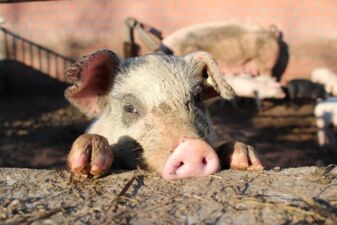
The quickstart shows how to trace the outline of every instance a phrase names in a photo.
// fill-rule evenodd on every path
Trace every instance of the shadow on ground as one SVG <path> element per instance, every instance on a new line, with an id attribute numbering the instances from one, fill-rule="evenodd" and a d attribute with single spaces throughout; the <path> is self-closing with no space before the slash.
<path id="1" fill-rule="evenodd" d="M 65 156 L 73 141 L 77 136 L 84 132 L 85 128 L 88 124 L 89 120 L 74 109 L 67 103 L 63 95 L 64 90 L 68 85 L 50 77 L 30 67 L 14 61 L 7 60 L 0 62 L 0 80 L 1 78 L 0 103 L 1 107 L 0 114 L 0 167 L 19 167 L 42 168 L 55 168 L 64 167 L 65 163 Z"/>

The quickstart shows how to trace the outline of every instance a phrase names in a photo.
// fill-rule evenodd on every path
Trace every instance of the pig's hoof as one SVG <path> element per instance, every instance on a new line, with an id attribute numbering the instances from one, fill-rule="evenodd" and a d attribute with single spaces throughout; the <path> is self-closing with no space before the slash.
<path id="1" fill-rule="evenodd" d="M 86 176 L 91 175 L 97 177 L 104 175 L 111 167 L 112 162 L 113 158 L 112 150 L 106 138 L 102 136 L 95 134 L 83 134 L 77 138 L 73 144 L 70 152 L 67 159 L 69 168 L 74 174 Z"/>
<path id="2" fill-rule="evenodd" d="M 244 144 L 240 142 L 229 142 L 231 143 L 222 144 L 218 149 L 218 153 L 221 163 L 221 167 L 224 169 L 228 169 L 228 168 L 232 169 L 243 170 L 263 170 L 263 166 L 257 156 L 253 147 L 249 145 Z"/>

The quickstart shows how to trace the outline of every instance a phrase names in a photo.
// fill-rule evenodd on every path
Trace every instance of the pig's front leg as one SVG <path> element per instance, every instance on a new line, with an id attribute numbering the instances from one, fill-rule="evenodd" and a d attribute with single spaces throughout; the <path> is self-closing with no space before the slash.
<path id="1" fill-rule="evenodd" d="M 99 177 L 105 174 L 111 167 L 113 159 L 113 154 L 112 149 L 105 137 L 95 134 L 83 134 L 76 139 L 73 144 L 69 154 L 67 158 L 69 168 L 74 174 L 87 176 L 91 175 L 95 177 Z"/>
<path id="2" fill-rule="evenodd" d="M 230 142 L 220 145 L 218 148 L 217 153 L 219 157 L 221 163 L 221 167 L 222 169 L 226 169 L 231 168 L 229 169 L 246 170 L 263 170 L 263 166 L 261 162 L 257 156 L 253 147 L 240 142 Z"/>

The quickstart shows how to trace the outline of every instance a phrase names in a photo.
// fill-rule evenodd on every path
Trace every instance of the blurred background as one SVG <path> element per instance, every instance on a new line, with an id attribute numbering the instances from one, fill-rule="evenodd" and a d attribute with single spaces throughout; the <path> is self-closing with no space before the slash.
<path id="1" fill-rule="evenodd" d="M 281 76 L 281 83 L 286 83 L 294 79 L 310 79 L 311 71 L 318 66 L 328 68 L 333 72 L 337 72 L 337 2 L 333 0 L 299 0 L 295 1 L 245 0 L 211 0 L 171 1 L 157 0 L 83 0 L 79 1 L 11 1 L 0 2 L 0 167 L 63 168 L 65 164 L 66 155 L 74 139 L 84 131 L 90 120 L 69 105 L 63 97 L 63 92 L 67 85 L 64 81 L 64 69 L 81 56 L 102 48 L 112 49 L 122 57 L 129 56 L 125 47 L 127 42 L 131 42 L 129 29 L 124 22 L 127 17 L 132 17 L 152 28 L 164 38 L 181 28 L 192 25 L 217 21 L 247 21 L 267 27 L 273 24 L 281 31 L 282 39 L 285 44 L 281 46 L 281 57 L 287 56 Z M 239 109 L 229 104 L 213 104 L 210 109 L 220 140 L 237 140 L 251 144 L 257 149 L 268 168 L 275 167 L 291 167 L 337 163 L 337 150 L 332 146 L 319 147 L 317 140 L 317 128 L 314 114 L 315 102 L 292 106 L 287 103 L 267 100 L 264 104 L 266 109 L 257 111 L 254 101 L 245 101 L 239 104 Z M 136 53 L 140 55 L 153 51 L 135 34 L 134 41 L 140 50 Z"/>

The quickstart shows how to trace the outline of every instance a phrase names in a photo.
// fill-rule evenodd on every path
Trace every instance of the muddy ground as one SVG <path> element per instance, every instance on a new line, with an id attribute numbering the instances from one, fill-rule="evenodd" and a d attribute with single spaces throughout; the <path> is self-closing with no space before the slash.
<path id="1" fill-rule="evenodd" d="M 72 179 L 65 169 L 66 155 L 74 139 L 83 132 L 90 120 L 68 104 L 60 93 L 52 95 L 46 94 L 9 94 L 0 96 L 0 168 L 0 224 L 100 224 L 104 223 L 121 224 L 306 224 L 336 224 L 337 217 L 337 172 L 334 166 L 322 167 L 337 163 L 337 149 L 319 149 L 316 143 L 316 129 L 313 114 L 313 105 L 309 104 L 296 108 L 277 103 L 265 102 L 263 112 L 258 113 L 251 103 L 241 103 L 239 110 L 227 104 L 222 108 L 217 104 L 211 105 L 210 110 L 218 136 L 219 142 L 236 140 L 251 144 L 256 148 L 266 167 L 270 171 L 256 172 L 224 171 L 206 178 L 167 182 L 155 175 L 143 171 L 121 172 L 114 171 L 104 178 L 96 181 L 89 180 L 82 182 Z M 58 169 L 51 170 L 4 169 L 10 167 L 45 169 Z M 301 168 L 286 170 L 282 168 L 317 166 L 320 167 Z"/>

